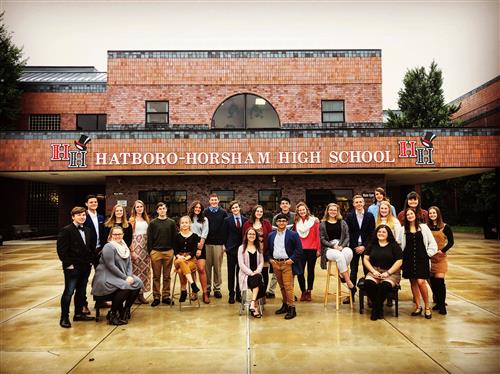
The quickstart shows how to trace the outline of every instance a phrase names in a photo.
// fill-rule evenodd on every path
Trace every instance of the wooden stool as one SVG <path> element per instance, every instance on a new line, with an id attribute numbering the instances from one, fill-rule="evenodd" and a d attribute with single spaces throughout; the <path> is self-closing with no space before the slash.
<path id="1" fill-rule="evenodd" d="M 171 300 L 170 307 L 172 307 L 174 303 L 174 299 L 178 296 L 180 297 L 181 291 L 181 287 L 180 276 L 178 272 L 179 271 L 174 270 L 174 280 L 171 293 Z M 188 299 L 191 306 L 193 302 L 197 302 L 197 307 L 200 308 L 201 306 L 200 302 L 199 297 L 195 301 L 191 300 L 191 292 L 189 289 L 189 284 L 187 284 L 187 294 L 188 292 L 187 301 Z M 175 287 L 177 279 L 178 277 L 179 279 L 179 292 L 175 294 Z M 177 300 L 179 305 L 179 310 L 182 310 L 182 303 Z M 192 272 L 192 274 L 196 272 L 196 270 Z M 195 279 L 194 276 L 193 279 Z"/>
<path id="2" fill-rule="evenodd" d="M 330 285 L 330 278 L 333 277 L 336 279 L 336 293 L 335 291 L 336 299 L 336 310 L 339 310 L 342 296 L 348 296 L 350 304 L 351 309 L 354 309 L 352 298 L 352 294 L 349 288 L 347 293 L 342 291 L 342 283 L 340 278 L 336 261 L 330 261 L 329 259 L 328 263 L 326 284 L 324 298 L 324 306 L 327 307 Z M 348 271 L 349 273 L 349 266 Z"/>

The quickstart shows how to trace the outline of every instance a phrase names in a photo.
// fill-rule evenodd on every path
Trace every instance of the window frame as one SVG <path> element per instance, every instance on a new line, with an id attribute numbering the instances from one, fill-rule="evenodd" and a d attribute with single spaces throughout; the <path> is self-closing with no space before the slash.
<path id="1" fill-rule="evenodd" d="M 145 125 L 148 126 L 160 126 L 169 125 L 170 123 L 170 107 L 169 100 L 146 100 L 145 103 Z M 165 112 L 148 112 L 148 103 L 166 103 L 167 105 L 167 111 Z M 148 122 L 148 115 L 150 114 L 166 114 L 166 118 L 167 122 Z"/>
<path id="2" fill-rule="evenodd" d="M 345 100 L 343 99 L 322 99 L 321 102 L 321 117 L 322 123 L 344 123 L 346 122 L 345 109 Z M 323 110 L 323 103 L 327 103 L 325 102 L 341 102 L 342 104 L 343 110 L 341 111 L 327 111 Z M 324 118 L 325 114 L 330 114 L 333 113 L 341 113 L 342 115 L 343 120 L 341 121 L 325 121 Z"/>
<path id="3" fill-rule="evenodd" d="M 59 113 L 30 113 L 28 119 L 28 125 L 29 131 L 60 131 L 61 129 L 61 114 Z M 32 126 L 32 118 L 39 117 L 39 118 L 42 116 L 52 116 L 58 119 L 58 128 L 56 129 L 33 129 Z"/>
<path id="4" fill-rule="evenodd" d="M 259 189 L 257 193 L 257 197 L 258 205 L 261 205 L 264 209 L 264 214 L 265 216 L 267 211 L 268 214 L 270 214 L 271 220 L 273 215 L 280 211 L 280 202 L 283 195 L 282 194 L 282 189 L 280 188 L 262 188 L 264 189 Z M 276 201 L 275 202 L 275 207 L 274 209 L 270 209 L 266 208 L 266 203 L 270 203 L 270 201 L 267 201 L 261 200 L 261 192 L 265 192 L 266 191 L 271 191 L 275 192 L 276 191 L 278 192 Z"/>
<path id="5" fill-rule="evenodd" d="M 215 189 L 210 191 L 211 195 L 213 193 L 217 194 L 217 195 L 219 199 L 219 206 L 228 211 L 228 207 L 226 207 L 231 201 L 235 200 L 235 190 L 225 189 Z M 228 192 L 232 194 L 232 198 L 229 200 L 227 201 L 223 200 L 225 201 L 220 200 L 220 196 L 222 192 Z"/>
<path id="6" fill-rule="evenodd" d="M 103 113 L 95 113 L 97 114 L 91 113 L 79 113 L 77 114 L 76 115 L 76 121 L 75 126 L 77 131 L 104 131 L 106 130 L 107 118 L 107 114 Z M 78 121 L 81 116 L 95 116 L 96 121 L 96 125 L 95 129 L 89 130 L 83 129 L 79 129 L 78 126 Z M 100 117 L 104 117 L 104 129 L 99 129 L 99 119 Z"/>
<path id="7" fill-rule="evenodd" d="M 145 209 L 148 214 L 152 217 L 157 217 L 156 204 L 161 201 L 165 203 L 168 208 L 167 212 L 167 216 L 170 218 L 175 219 L 179 218 L 187 212 L 187 201 L 188 203 L 187 194 L 187 190 L 167 189 L 169 190 L 139 190 L 137 193 L 138 199 L 144 201 L 145 205 Z M 145 196 L 141 196 L 141 194 L 154 193 L 164 196 L 170 194 L 174 195 L 179 192 L 184 193 L 185 197 L 185 202 L 177 202 L 164 199 L 159 200 L 154 202 L 150 202 Z M 172 214 L 172 204 L 176 204 L 181 206 L 180 212 L 178 217 Z M 151 211 L 147 208 L 150 207 Z M 182 208 L 182 203 L 184 205 Z"/>

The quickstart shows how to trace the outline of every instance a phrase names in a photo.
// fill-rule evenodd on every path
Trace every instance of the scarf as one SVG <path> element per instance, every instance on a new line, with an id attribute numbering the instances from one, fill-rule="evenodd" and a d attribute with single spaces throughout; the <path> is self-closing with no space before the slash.
<path id="1" fill-rule="evenodd" d="M 127 259 L 130 255 L 130 251 L 126 244 L 122 239 L 120 242 L 114 241 L 110 241 L 110 245 L 111 243 L 115 249 L 120 257 L 124 259 Z"/>
<path id="2" fill-rule="evenodd" d="M 304 222 L 301 217 L 295 224 L 296 231 L 299 235 L 302 238 L 306 238 L 309 234 L 310 229 L 314 226 L 315 222 L 315 218 L 311 216 L 306 220 Z"/>

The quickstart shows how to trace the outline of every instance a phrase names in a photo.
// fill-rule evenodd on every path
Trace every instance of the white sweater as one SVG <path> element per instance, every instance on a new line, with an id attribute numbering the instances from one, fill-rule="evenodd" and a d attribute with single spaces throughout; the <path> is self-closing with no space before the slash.
<path id="1" fill-rule="evenodd" d="M 420 224 L 420 229 L 422 232 L 423 240 L 428 256 L 430 257 L 434 256 L 437 252 L 438 247 L 433 235 L 429 227 L 425 224 Z M 401 245 L 402 250 L 405 251 L 406 242 L 405 227 L 400 231 L 400 237 L 398 241 Z"/>

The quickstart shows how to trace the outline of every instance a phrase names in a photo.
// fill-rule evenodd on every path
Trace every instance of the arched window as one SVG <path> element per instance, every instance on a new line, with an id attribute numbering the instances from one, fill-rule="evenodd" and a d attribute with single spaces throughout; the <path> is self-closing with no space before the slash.
<path id="1" fill-rule="evenodd" d="M 239 129 L 252 128 L 279 128 L 280 124 L 278 116 L 272 105 L 267 101 L 261 97 L 251 94 L 238 94 L 227 99 L 217 108 L 212 119 L 212 128 L 235 128 Z"/>

